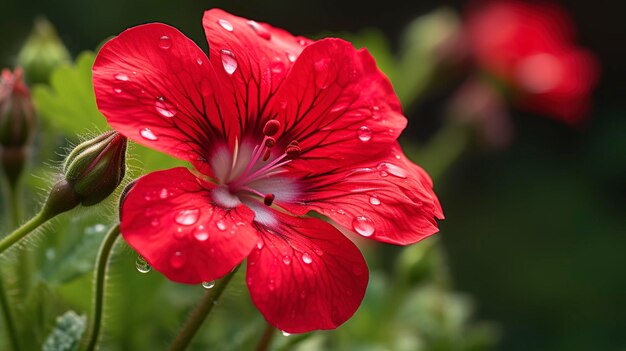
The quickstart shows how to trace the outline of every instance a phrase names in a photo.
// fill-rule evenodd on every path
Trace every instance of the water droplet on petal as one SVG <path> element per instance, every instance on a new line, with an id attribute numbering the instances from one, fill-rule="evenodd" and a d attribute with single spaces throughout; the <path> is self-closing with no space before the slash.
<path id="1" fill-rule="evenodd" d="M 178 213 L 175 217 L 175 222 L 179 224 L 188 226 L 196 223 L 198 219 L 200 213 L 199 209 L 185 209 L 187 210 L 182 210 L 178 212 Z"/>
<path id="2" fill-rule="evenodd" d="M 381 120 L 382 118 L 381 114 L 379 113 L 380 109 L 380 107 L 379 106 L 372 106 L 371 109 L 372 115 L 372 119 L 373 119 L 377 121 Z"/>
<path id="3" fill-rule="evenodd" d="M 150 223 L 152 227 L 157 227 L 160 223 L 159 219 L 157 218 L 153 218 Z"/>
<path id="4" fill-rule="evenodd" d="M 357 133 L 359 140 L 361 140 L 362 142 L 366 142 L 372 139 L 372 132 L 370 128 L 366 126 L 362 126 L 358 129 Z"/>
<path id="5" fill-rule="evenodd" d="M 226 229 L 226 225 L 223 220 L 220 219 L 216 224 L 217 228 L 221 231 L 225 231 Z"/>
<path id="6" fill-rule="evenodd" d="M 369 200 L 370 204 L 374 206 L 377 206 L 381 204 L 381 201 L 375 196 L 371 196 Z"/>
<path id="7" fill-rule="evenodd" d="M 146 273 L 150 272 L 152 268 L 148 262 L 141 256 L 137 256 L 136 261 L 136 269 L 141 273 Z"/>
<path id="8" fill-rule="evenodd" d="M 297 40 L 298 44 L 300 44 L 301 46 L 305 46 L 307 45 L 307 41 L 304 39 L 300 38 Z"/>
<path id="9" fill-rule="evenodd" d="M 324 252 L 320 249 L 316 249 L 313 251 L 317 254 L 316 255 L 320 256 L 324 255 Z"/>
<path id="10" fill-rule="evenodd" d="M 155 103 L 155 107 L 158 113 L 165 117 L 166 117 L 170 118 L 175 116 L 177 112 L 176 111 L 172 105 L 167 102 L 161 97 L 161 98 L 157 99 Z"/>
<path id="11" fill-rule="evenodd" d="M 210 289 L 214 287 L 216 283 L 215 281 L 211 281 L 205 282 L 207 281 L 203 282 L 202 283 L 202 287 L 204 287 L 206 289 Z"/>
<path id="12" fill-rule="evenodd" d="M 159 38 L 158 46 L 163 49 L 168 49 L 171 47 L 172 43 L 172 42 L 171 38 L 165 35 Z"/>
<path id="13" fill-rule="evenodd" d="M 291 334 L 285 331 L 281 331 L 282 335 L 286 337 L 290 336 Z"/>
<path id="14" fill-rule="evenodd" d="M 227 31 L 232 32 L 234 29 L 233 25 L 228 21 L 224 19 L 220 19 L 217 21 L 220 26 Z"/>
<path id="15" fill-rule="evenodd" d="M 221 49 L 221 58 L 223 67 L 226 72 L 230 75 L 232 75 L 236 70 L 238 66 L 238 64 L 234 54 L 231 51 L 223 49 L 222 51 Z"/>
<path id="16" fill-rule="evenodd" d="M 170 264 L 175 268 L 180 268 L 185 265 L 186 261 L 186 257 L 180 251 L 176 251 L 170 258 Z"/>
<path id="17" fill-rule="evenodd" d="M 193 234 L 194 238 L 199 241 L 206 241 L 209 237 L 209 233 L 203 225 L 199 225 L 198 227 L 194 229 Z"/>
<path id="18" fill-rule="evenodd" d="M 375 232 L 374 224 L 372 220 L 364 216 L 358 216 L 353 219 L 352 224 L 354 230 L 359 234 L 365 237 L 371 236 Z"/>
<path id="19" fill-rule="evenodd" d="M 271 39 L 271 34 L 267 29 L 257 22 L 250 19 L 247 23 L 255 32 L 258 36 L 264 39 L 269 40 Z"/>
<path id="20" fill-rule="evenodd" d="M 121 73 L 119 73 L 115 75 L 114 78 L 120 81 L 129 81 L 130 79 L 127 74 Z"/>
<path id="21" fill-rule="evenodd" d="M 292 63 L 296 61 L 297 57 L 295 54 L 288 52 L 287 53 L 287 57 L 290 63 L 291 61 Z"/>
<path id="22" fill-rule="evenodd" d="M 256 245 L 258 250 L 261 250 L 263 248 L 264 244 L 263 240 L 260 239 L 257 243 L 257 245 Z"/>
<path id="23" fill-rule="evenodd" d="M 203 62 L 202 58 L 197 58 L 196 61 L 197 64 L 201 66 L 203 63 Z"/>
<path id="24" fill-rule="evenodd" d="M 169 195 L 168 189 L 164 188 L 159 192 L 159 197 L 162 199 L 166 199 Z"/>
<path id="25" fill-rule="evenodd" d="M 282 74 L 285 70 L 285 66 L 283 62 L 278 58 L 275 58 L 270 64 L 270 69 L 272 73 L 278 75 Z"/>
<path id="26" fill-rule="evenodd" d="M 120 88 L 117 87 L 113 89 L 115 93 L 119 94 L 123 92 L 124 91 Z"/>
<path id="27" fill-rule="evenodd" d="M 310 255 L 306 252 L 302 254 L 302 261 L 306 264 L 310 264 L 312 263 L 312 259 Z"/>
<path id="28" fill-rule="evenodd" d="M 291 258 L 287 255 L 285 255 L 282 260 L 284 264 L 289 265 L 291 262 Z"/>
<path id="29" fill-rule="evenodd" d="M 407 171 L 394 164 L 385 162 L 381 162 L 376 168 L 380 171 L 381 177 L 383 172 L 387 173 L 400 178 L 407 178 Z"/>
<path id="30" fill-rule="evenodd" d="M 159 138 L 148 128 L 144 128 L 140 130 L 140 135 L 145 139 L 152 141 L 155 141 Z"/>

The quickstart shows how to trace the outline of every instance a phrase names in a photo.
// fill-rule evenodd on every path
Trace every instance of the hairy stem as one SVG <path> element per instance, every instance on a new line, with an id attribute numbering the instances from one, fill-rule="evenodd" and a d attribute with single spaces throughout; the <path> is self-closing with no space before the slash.
<path id="1" fill-rule="evenodd" d="M 5 237 L 0 241 L 0 255 L 7 249 L 48 220 L 53 217 L 49 212 L 45 211 L 41 211 L 27 222 Z"/>
<path id="2" fill-rule="evenodd" d="M 270 344 L 275 334 L 276 329 L 268 323 L 266 323 L 266 327 L 257 345 L 256 350 L 257 351 L 267 351 Z"/>
<path id="3" fill-rule="evenodd" d="M 181 351 L 186 350 L 196 333 L 202 325 L 204 321 L 209 314 L 230 281 L 237 271 L 239 267 L 238 265 L 234 270 L 217 282 L 213 288 L 206 291 L 206 292 L 185 323 L 174 341 L 169 348 L 170 351 Z"/>
<path id="4" fill-rule="evenodd" d="M 115 224 L 106 235 L 100 247 L 96 260 L 94 271 L 94 294 L 92 304 L 92 315 L 88 337 L 86 350 L 90 351 L 95 350 L 99 338 L 102 322 L 105 288 L 109 259 L 115 243 L 120 233 L 119 228 L 119 224 Z"/>

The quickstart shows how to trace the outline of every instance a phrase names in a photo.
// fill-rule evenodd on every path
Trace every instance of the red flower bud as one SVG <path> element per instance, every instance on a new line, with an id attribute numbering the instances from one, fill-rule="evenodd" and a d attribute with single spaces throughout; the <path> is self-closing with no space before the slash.
<path id="1" fill-rule="evenodd" d="M 111 194 L 120 184 L 125 174 L 125 160 L 127 141 L 125 137 L 115 132 L 111 131 L 84 142 L 76 147 L 67 157 L 64 165 L 65 179 L 73 188 L 75 193 L 80 199 L 82 205 L 87 206 L 99 203 Z"/>
<path id="2" fill-rule="evenodd" d="M 29 91 L 23 80 L 23 72 L 21 68 L 16 68 L 13 73 L 8 69 L 4 69 L 0 76 L 0 148 L 2 156 L 2 165 L 11 183 L 14 184 L 17 180 L 22 170 L 24 163 L 29 151 L 28 147 L 32 139 L 36 126 L 36 117 Z"/>

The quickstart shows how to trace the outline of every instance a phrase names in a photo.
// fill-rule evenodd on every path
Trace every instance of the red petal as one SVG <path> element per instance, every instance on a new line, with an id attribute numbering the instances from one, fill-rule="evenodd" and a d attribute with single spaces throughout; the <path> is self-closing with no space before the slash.
<path id="1" fill-rule="evenodd" d="M 378 70 L 374 60 L 368 52 L 363 50 L 358 51 L 348 42 L 338 39 L 324 39 L 307 46 L 298 59 L 276 96 L 273 109 L 284 130 L 278 141 L 285 144 L 297 139 L 302 150 L 300 157 L 292 163 L 293 167 L 322 171 L 341 163 L 351 163 L 371 157 L 372 150 L 384 150 L 395 141 L 406 125 L 406 118 L 402 115 L 399 102 L 388 79 Z"/>
<path id="2" fill-rule="evenodd" d="M 122 208 L 121 232 L 125 240 L 157 270 L 171 280 L 182 283 L 193 284 L 218 279 L 230 271 L 248 255 L 258 240 L 257 229 L 251 224 L 255 214 L 243 205 L 232 209 L 223 209 L 211 202 L 210 192 L 214 185 L 199 180 L 183 167 L 151 173 L 139 179 L 126 196 Z"/>
<path id="3" fill-rule="evenodd" d="M 305 45 L 312 41 L 302 38 L 297 38 L 287 32 L 265 24 L 232 15 L 217 8 L 204 13 L 203 24 L 209 45 L 211 63 L 220 82 L 220 89 L 224 91 L 224 98 L 227 102 L 222 105 L 229 109 L 227 113 L 233 116 L 230 122 L 244 134 L 248 131 L 260 132 L 267 120 L 267 104 L 283 81 L 286 75 Z"/>
<path id="4" fill-rule="evenodd" d="M 314 218 L 297 218 L 275 211 L 280 223 L 276 228 L 260 228 L 262 239 L 256 249 L 249 255 L 247 267 L 247 283 L 254 303 L 269 323 L 281 330 L 291 333 L 301 333 L 319 329 L 335 329 L 354 314 L 363 299 L 368 280 L 367 266 L 357 247 L 330 224 Z"/>
<path id="5" fill-rule="evenodd" d="M 295 213 L 303 214 L 312 209 L 329 217 L 337 223 L 363 236 L 384 242 L 403 245 L 414 243 L 439 231 L 435 218 L 444 219 L 440 204 L 432 189 L 432 181 L 425 171 L 407 159 L 397 144 L 382 157 L 357 164 L 352 168 L 316 175 L 303 175 L 303 195 L 298 204 L 278 204 Z"/>
<path id="6" fill-rule="evenodd" d="M 200 169 L 205 165 L 202 161 L 211 157 L 207 153 L 214 142 L 225 139 L 224 116 L 217 106 L 215 93 L 219 86 L 205 53 L 193 42 L 175 28 L 162 24 L 155 23 L 138 26 L 127 30 L 105 44 L 99 52 L 93 67 L 93 81 L 98 106 L 112 127 L 127 137 L 139 143 L 191 162 Z"/>

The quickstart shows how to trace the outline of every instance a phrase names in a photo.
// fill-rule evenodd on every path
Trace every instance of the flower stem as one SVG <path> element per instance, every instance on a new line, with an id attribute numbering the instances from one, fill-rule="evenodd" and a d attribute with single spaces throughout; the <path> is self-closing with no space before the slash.
<path id="1" fill-rule="evenodd" d="M 239 267 L 238 265 L 234 270 L 217 282 L 213 288 L 207 291 L 184 324 L 181 330 L 172 344 L 169 349 L 171 351 L 181 351 L 186 350 L 196 333 L 202 325 L 204 321 L 209 314 L 230 281 L 237 271 Z"/>
<path id="2" fill-rule="evenodd" d="M 270 344 L 275 334 L 276 329 L 268 323 L 266 323 L 266 327 L 257 345 L 256 350 L 257 351 L 267 351 Z"/>
<path id="3" fill-rule="evenodd" d="M 95 349 L 99 338 L 102 321 L 103 310 L 105 290 L 106 277 L 109 259 L 115 243 L 120 233 L 119 228 L 119 224 L 115 224 L 106 235 L 101 245 L 96 259 L 94 275 L 94 295 L 92 303 L 92 312 L 91 327 L 88 336 L 87 346 L 86 350 L 91 351 Z"/>
<path id="4" fill-rule="evenodd" d="M 0 309 L 2 312 L 6 326 L 8 337 L 9 335 L 10 343 L 14 351 L 20 351 L 19 340 L 17 335 L 17 331 L 11 308 L 11 306 L 5 293 L 5 289 L 4 284 L 0 277 Z"/>
<path id="5" fill-rule="evenodd" d="M 31 232 L 51 218 L 50 212 L 46 211 L 41 211 L 27 222 L 5 237 L 0 241 L 0 254 Z"/>

